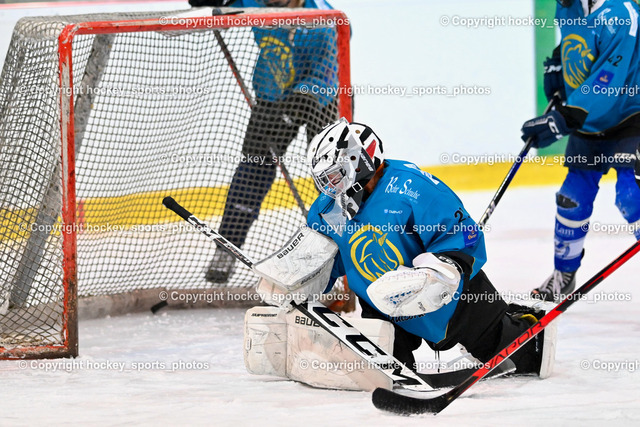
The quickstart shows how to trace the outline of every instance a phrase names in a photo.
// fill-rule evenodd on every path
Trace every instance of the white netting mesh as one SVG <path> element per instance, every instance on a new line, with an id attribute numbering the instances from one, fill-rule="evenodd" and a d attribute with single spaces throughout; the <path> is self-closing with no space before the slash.
<path id="1" fill-rule="evenodd" d="M 305 219 L 277 166 L 263 160 L 276 156 L 285 164 L 300 197 L 308 207 L 317 194 L 304 161 L 308 138 L 323 125 L 338 118 L 337 100 L 300 95 L 300 85 L 337 86 L 337 48 L 335 27 L 239 28 L 216 30 L 123 33 L 110 35 L 78 35 L 73 41 L 73 65 L 76 166 L 78 295 L 82 297 L 119 294 L 144 289 L 211 289 L 217 287 L 248 287 L 256 284 L 252 272 L 237 262 L 217 284 L 205 279 L 216 249 L 210 242 L 160 205 L 163 198 L 169 194 L 256 259 L 262 258 L 284 243 Z M 58 35 L 68 23 L 160 18 L 161 14 L 120 14 L 22 19 L 16 26 L 0 83 L 0 340 L 0 349 L 25 345 L 25 341 L 55 344 L 61 342 L 63 288 L 62 284 L 61 187 Z M 235 66 L 249 93 L 244 93 L 231 65 Z"/>

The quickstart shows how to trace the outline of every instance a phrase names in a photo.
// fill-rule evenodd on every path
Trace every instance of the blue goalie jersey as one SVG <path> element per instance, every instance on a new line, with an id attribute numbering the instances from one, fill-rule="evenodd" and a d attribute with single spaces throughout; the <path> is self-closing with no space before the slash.
<path id="1" fill-rule="evenodd" d="M 366 292 L 367 287 L 386 272 L 395 270 L 401 265 L 412 267 L 412 260 L 418 255 L 425 252 L 439 253 L 452 252 L 462 252 L 472 259 L 471 278 L 481 269 L 486 260 L 484 236 L 467 212 L 459 198 L 441 181 L 408 162 L 387 159 L 383 174 L 373 191 L 363 203 L 354 218 L 338 229 L 326 221 L 323 215 L 331 211 L 335 203 L 333 199 L 323 194 L 313 203 L 308 216 L 308 226 L 334 240 L 339 248 L 333 268 L 330 286 L 340 277 L 346 274 L 351 289 L 374 308 Z M 434 312 L 414 317 L 389 319 L 404 329 L 435 344 L 445 338 L 448 323 L 457 305 L 462 287 L 462 279 L 453 301 Z"/>
<path id="2" fill-rule="evenodd" d="M 639 9 L 637 4 L 630 0 L 606 0 L 601 7 L 589 15 L 585 15 L 580 1 L 574 1 L 570 7 L 557 6 L 556 19 L 561 32 L 561 52 L 564 80 L 567 96 L 567 105 L 582 110 L 588 114 L 580 132 L 587 134 L 597 134 L 620 124 L 634 114 L 640 112 L 640 44 L 638 36 L 638 25 Z"/>

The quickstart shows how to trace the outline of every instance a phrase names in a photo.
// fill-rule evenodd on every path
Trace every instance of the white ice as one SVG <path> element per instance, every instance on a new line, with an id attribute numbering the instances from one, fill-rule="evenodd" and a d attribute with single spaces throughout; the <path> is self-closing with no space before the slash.
<path id="1" fill-rule="evenodd" d="M 640 302 L 635 287 L 640 270 L 639 258 L 634 258 L 594 289 L 588 300 L 580 301 L 559 317 L 559 334 L 555 373 L 546 381 L 532 378 L 499 379 L 476 384 L 441 414 L 403 418 L 377 411 L 372 405 L 369 393 L 322 390 L 283 380 L 250 375 L 245 371 L 242 356 L 242 309 L 173 311 L 140 314 L 80 322 L 80 357 L 73 361 L 0 361 L 1 384 L 0 415 L 2 425 L 74 424 L 89 425 L 151 424 L 236 425 L 488 425 L 636 425 L 640 424 L 639 361 Z M 486 271 L 498 289 L 504 292 L 525 293 L 542 281 L 552 269 L 552 237 L 555 187 L 510 189 L 490 220 L 491 228 L 486 234 L 489 256 Z M 583 283 L 633 243 L 631 235 L 594 232 L 587 239 L 583 268 L 579 272 L 578 282 Z M 613 205 L 614 186 L 607 182 L 598 197 L 592 223 L 623 224 L 621 217 Z M 493 192 L 463 193 L 462 197 L 473 216 L 479 217 Z M 422 361 L 434 361 L 433 353 L 421 348 L 419 355 Z M 595 296 L 623 299 L 619 301 L 595 302 Z M 454 351 L 442 354 L 444 360 L 456 357 Z M 114 367 L 116 363 L 124 363 L 124 370 Z"/>

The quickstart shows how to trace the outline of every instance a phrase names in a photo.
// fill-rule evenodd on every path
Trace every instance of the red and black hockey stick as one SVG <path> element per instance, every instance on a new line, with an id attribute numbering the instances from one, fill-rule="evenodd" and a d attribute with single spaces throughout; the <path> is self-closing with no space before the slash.
<path id="1" fill-rule="evenodd" d="M 492 358 L 462 383 L 445 393 L 435 397 L 417 397 L 419 393 L 415 393 L 411 396 L 384 389 L 376 389 L 373 394 L 373 403 L 379 409 L 403 415 L 430 413 L 436 414 L 440 412 L 493 369 L 507 359 L 517 350 L 548 326 L 553 320 L 570 307 L 574 303 L 579 300 L 631 258 L 640 251 L 640 241 L 637 241 L 628 249 L 560 303 L 509 345 Z"/>

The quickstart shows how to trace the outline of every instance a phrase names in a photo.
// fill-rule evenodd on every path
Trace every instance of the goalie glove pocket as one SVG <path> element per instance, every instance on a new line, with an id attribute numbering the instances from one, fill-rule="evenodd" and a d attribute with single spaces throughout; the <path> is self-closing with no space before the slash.
<path id="1" fill-rule="evenodd" d="M 461 279 L 460 269 L 455 262 L 445 256 L 428 253 L 424 253 L 415 258 L 413 268 L 387 272 L 367 288 L 367 293 L 375 307 L 383 313 L 392 317 L 399 317 L 423 315 L 437 310 L 452 301 Z"/>

